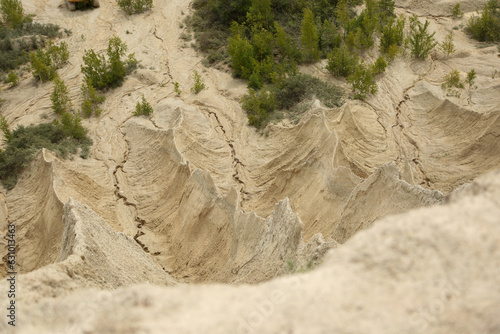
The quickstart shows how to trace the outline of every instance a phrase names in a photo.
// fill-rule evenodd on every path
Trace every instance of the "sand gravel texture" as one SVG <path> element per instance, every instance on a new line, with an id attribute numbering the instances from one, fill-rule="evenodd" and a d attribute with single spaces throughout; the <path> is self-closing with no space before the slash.
<path id="1" fill-rule="evenodd" d="M 112 35 L 119 36 L 142 64 L 121 86 L 107 92 L 101 116 L 83 120 L 94 143 L 88 159 L 61 160 L 48 150 L 41 150 L 11 192 L 0 187 L 0 277 L 6 275 L 6 222 L 16 223 L 17 267 L 19 274 L 19 333 L 455 333 L 500 333 L 500 264 L 499 232 L 500 202 L 500 129 L 500 55 L 496 46 L 482 46 L 454 27 L 464 23 L 485 1 L 459 0 L 466 17 L 459 19 L 450 18 L 454 0 L 396 0 L 396 14 L 417 14 L 428 21 L 439 42 L 453 30 L 457 53 L 447 58 L 437 51 L 424 62 L 406 55 L 393 61 L 378 80 L 379 92 L 365 101 L 352 101 L 347 96 L 341 108 L 325 108 L 317 100 L 298 122 L 286 120 L 271 125 L 262 133 L 251 127 L 238 101 L 247 92 L 246 83 L 220 70 L 203 67 L 200 56 L 180 36 L 188 31 L 182 20 L 193 11 L 188 0 L 155 0 L 153 11 L 128 17 L 113 1 L 101 0 L 100 9 L 70 13 L 62 0 L 22 0 L 26 13 L 34 13 L 38 22 L 55 23 L 73 32 L 62 39 L 69 44 L 70 62 L 57 72 L 67 85 L 75 109 L 81 104 L 81 63 L 86 48 L 103 54 Z M 26 70 L 17 87 L 10 89 L 1 82 L 2 113 L 11 127 L 54 120 L 50 99 L 53 83 L 37 83 Z M 445 75 L 456 68 L 463 79 L 472 68 L 478 73 L 475 89 L 464 89 L 459 96 L 448 96 L 441 86 Z M 300 70 L 348 89 L 346 82 L 330 76 L 323 61 Z M 150 118 L 131 116 L 142 95 L 152 104 L 154 112 Z M 190 91 L 194 69 L 202 75 L 208 88 L 195 96 Z M 306 273 L 288 276 L 287 262 L 300 270 L 323 261 L 318 268 Z M 174 92 L 174 82 L 180 83 L 181 97 Z M 0 321 L 0 333 L 9 332 L 4 321 Z M 374 51 L 367 52 L 367 61 L 377 59 Z M 0 305 L 7 298 L 0 292 Z M 6 288 L 3 278 L 0 291 Z"/>

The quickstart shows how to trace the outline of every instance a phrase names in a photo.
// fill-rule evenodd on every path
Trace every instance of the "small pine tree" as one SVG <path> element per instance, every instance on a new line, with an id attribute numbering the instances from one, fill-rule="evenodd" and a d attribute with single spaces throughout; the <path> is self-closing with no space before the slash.
<path id="1" fill-rule="evenodd" d="M 200 74 L 195 70 L 193 73 L 193 77 L 194 83 L 193 87 L 191 88 L 191 92 L 195 94 L 197 94 L 206 88 L 206 86 Z"/>
<path id="2" fill-rule="evenodd" d="M 456 49 L 453 42 L 453 32 L 449 32 L 451 33 L 447 34 L 443 42 L 439 44 L 439 47 L 446 57 L 448 57 L 453 54 L 456 50 Z"/>
<path id="3" fill-rule="evenodd" d="M 348 81 L 351 85 L 353 92 L 353 98 L 356 99 L 364 100 L 369 93 L 374 94 L 378 91 L 378 87 L 373 77 L 371 70 L 367 68 L 361 63 L 356 69 L 353 74 L 348 77 Z"/>
<path id="4" fill-rule="evenodd" d="M 343 30 L 343 38 L 345 39 L 349 30 L 350 20 L 349 8 L 347 0 L 340 0 L 337 4 L 335 12 L 336 19 L 340 26 Z"/>
<path id="5" fill-rule="evenodd" d="M 475 69 L 473 69 L 467 73 L 467 77 L 465 81 L 469 88 L 470 89 L 474 86 L 477 75 Z"/>
<path id="6" fill-rule="evenodd" d="M 136 108 L 133 114 L 134 116 L 138 116 L 143 115 L 148 116 L 152 114 L 154 110 L 153 111 L 153 107 L 150 104 L 145 98 L 146 97 L 142 96 L 142 102 L 138 102 L 136 105 Z"/>
<path id="7" fill-rule="evenodd" d="M 99 104 L 105 101 L 105 96 L 97 92 L 97 91 L 92 85 L 90 81 L 85 81 L 82 85 L 81 92 L 82 90 L 83 99 L 81 107 L 81 111 L 85 118 L 91 117 L 92 115 L 99 116 L 103 110 L 99 106 Z"/>
<path id="8" fill-rule="evenodd" d="M 310 9 L 306 7 L 304 14 L 302 22 L 301 33 L 301 41 L 304 52 L 304 60 L 307 62 L 317 62 L 320 58 L 320 53 L 318 47 L 319 38 L 317 29 L 315 24 L 314 15 Z"/>
<path id="9" fill-rule="evenodd" d="M 63 80 L 56 76 L 54 80 L 54 87 L 51 95 L 52 109 L 56 114 L 61 115 L 66 112 L 68 112 L 71 108 L 71 102 L 69 97 L 68 90 Z"/>
<path id="10" fill-rule="evenodd" d="M 242 32 L 239 25 L 235 22 L 234 22 L 231 28 L 231 35 L 229 39 L 228 52 L 231 57 L 231 61 L 235 76 L 247 79 L 249 78 L 253 71 L 254 50 L 252 45 Z"/>
<path id="11" fill-rule="evenodd" d="M 372 65 L 371 69 L 373 74 L 376 75 L 385 72 L 386 66 L 387 68 L 387 63 L 383 57 L 378 57 L 374 64 Z"/>
<path id="12" fill-rule="evenodd" d="M 452 12 L 452 17 L 455 18 L 462 18 L 464 14 L 462 10 L 461 11 L 460 3 L 458 3 L 453 7 Z"/>
<path id="13" fill-rule="evenodd" d="M 250 26 L 254 28 L 259 29 L 263 28 L 267 30 L 270 28 L 273 21 L 271 7 L 271 0 L 251 0 L 251 5 L 247 13 L 247 22 Z"/>
<path id="14" fill-rule="evenodd" d="M 358 60 L 357 56 L 350 54 L 346 46 L 342 44 L 342 46 L 333 50 L 328 56 L 328 63 L 326 67 L 329 72 L 336 76 L 347 77 L 353 73 L 358 65 Z"/>
<path id="15" fill-rule="evenodd" d="M 425 59 L 437 44 L 434 38 L 435 33 L 434 31 L 431 35 L 427 30 L 430 23 L 427 19 L 423 25 L 415 14 L 410 19 L 410 33 L 407 39 L 407 42 L 413 55 L 418 58 Z"/>
<path id="16" fill-rule="evenodd" d="M 18 28 L 22 26 L 24 15 L 24 11 L 21 0 L 0 0 L 0 11 L 2 15 L 3 21 L 9 25 L 14 28 Z"/>
<path id="17" fill-rule="evenodd" d="M 11 87 L 13 87 L 17 86 L 19 81 L 19 77 L 17 75 L 14 71 L 10 71 L 7 76 L 5 82 L 11 84 Z"/>
<path id="18" fill-rule="evenodd" d="M 181 94 L 180 86 L 178 82 L 175 82 L 174 85 L 174 90 L 177 95 L 178 96 L 182 95 Z"/>

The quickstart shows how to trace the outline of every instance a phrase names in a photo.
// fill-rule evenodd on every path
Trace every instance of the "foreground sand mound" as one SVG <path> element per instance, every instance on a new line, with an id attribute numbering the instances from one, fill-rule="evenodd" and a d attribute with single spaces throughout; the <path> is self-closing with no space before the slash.
<path id="1" fill-rule="evenodd" d="M 143 285 L 118 289 L 110 293 L 103 293 L 98 290 L 82 291 L 69 296 L 55 299 L 50 298 L 24 305 L 22 333 L 61 333 L 70 328 L 76 333 L 90 332 L 129 333 L 145 332 L 152 333 L 174 332 L 179 333 L 279 333 L 283 332 L 304 333 L 476 333 L 495 334 L 500 330 L 499 311 L 500 287 L 500 225 L 497 220 L 500 215 L 500 172 L 496 171 L 479 179 L 456 196 L 447 205 L 415 210 L 408 213 L 383 219 L 371 228 L 359 233 L 341 247 L 331 251 L 322 265 L 311 272 L 293 277 L 285 277 L 256 286 L 231 287 L 218 285 L 180 286 L 174 289 Z"/>
<path id="2" fill-rule="evenodd" d="M 64 206 L 64 230 L 62 238 L 59 242 L 60 248 L 57 261 L 42 268 L 20 276 L 18 282 L 18 293 L 15 301 L 23 305 L 29 302 L 35 302 L 46 297 L 56 297 L 68 294 L 72 291 L 79 289 L 92 287 L 110 289 L 142 282 L 148 282 L 163 285 L 172 285 L 176 283 L 154 260 L 151 255 L 144 252 L 134 239 L 122 233 L 115 233 L 104 220 L 86 206 L 74 200 L 70 199 Z"/>

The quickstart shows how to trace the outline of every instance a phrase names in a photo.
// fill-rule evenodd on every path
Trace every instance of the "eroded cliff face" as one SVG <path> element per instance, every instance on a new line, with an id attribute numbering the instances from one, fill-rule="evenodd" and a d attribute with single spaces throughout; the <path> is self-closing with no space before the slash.
<path id="1" fill-rule="evenodd" d="M 247 85 L 224 72 L 200 66 L 200 58 L 192 49 L 183 47 L 179 23 L 190 9 L 188 1 L 156 1 L 152 13 L 126 17 L 114 3 L 103 2 L 98 10 L 69 13 L 58 0 L 23 1 L 26 11 L 36 13 L 40 22 L 55 22 L 74 31 L 68 39 L 71 63 L 59 71 L 76 106 L 80 100 L 81 62 L 84 49 L 104 50 L 111 35 L 119 35 L 144 66 L 128 77 L 123 86 L 108 92 L 101 117 L 84 120 L 94 142 L 89 159 L 60 160 L 47 150 L 40 151 L 13 191 L 0 191 L 0 232 L 5 234 L 6 222 L 16 223 L 17 261 L 24 332 L 128 332 L 138 331 L 211 332 L 320 332 L 325 328 L 332 332 L 436 333 L 467 332 L 495 333 L 500 327 L 493 315 L 498 314 L 498 246 L 498 172 L 471 184 L 476 177 L 500 167 L 500 76 L 495 74 L 500 65 L 496 47 L 480 48 L 460 31 L 455 31 L 456 54 L 448 59 L 437 55 L 421 62 L 405 57 L 396 59 L 378 81 L 379 93 L 364 102 L 347 100 L 341 108 L 328 109 L 316 102 L 297 124 L 286 121 L 268 126 L 265 136 L 249 126 L 239 103 Z M 42 122 L 41 115 L 50 111 L 51 83 L 38 84 L 26 73 L 17 88 L 2 91 L 3 113 L 12 127 Z M 458 23 L 446 16 L 454 3 L 443 1 L 397 1 L 397 13 L 425 15 L 440 41 Z M 478 74 L 475 89 L 463 91 L 460 97 L 446 95 L 440 84 L 452 68 L 464 73 L 474 68 Z M 280 278 L 255 287 L 193 286 L 184 283 L 261 283 L 285 274 L 287 261 L 302 269 L 321 262 L 328 249 L 333 249 L 319 269 L 305 275 Z M 152 118 L 130 116 L 142 94 L 155 106 Z M 197 95 L 189 94 L 192 70 L 202 73 L 209 88 Z M 321 64 L 300 69 L 339 85 L 346 84 L 331 77 Z M 0 238 L 0 276 L 6 275 L 4 238 Z M 88 319 L 68 307 L 75 302 L 83 313 L 92 314 Z M 468 17 L 472 12 L 471 1 L 460 1 Z M 416 210 L 423 207 L 442 204 L 451 192 L 447 206 Z M 179 98 L 174 92 L 174 82 L 179 82 L 183 93 Z M 176 287 L 132 286 L 142 282 Z M 97 300 L 99 306 L 87 308 Z"/>

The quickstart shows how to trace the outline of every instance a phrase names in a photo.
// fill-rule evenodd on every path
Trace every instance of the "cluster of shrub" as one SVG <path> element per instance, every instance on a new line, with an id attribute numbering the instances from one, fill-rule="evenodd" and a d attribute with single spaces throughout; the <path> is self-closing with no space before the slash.
<path id="1" fill-rule="evenodd" d="M 471 36 L 479 41 L 486 42 L 500 42 L 500 0 L 488 0 L 484 6 L 481 15 L 477 16 L 471 16 L 468 22 L 466 29 Z"/>
<path id="2" fill-rule="evenodd" d="M 298 75 L 297 65 L 315 62 L 322 58 L 328 58 L 327 70 L 334 75 L 346 78 L 352 89 L 354 99 L 362 99 L 377 92 L 376 76 L 384 72 L 388 64 L 404 50 L 409 50 L 414 57 L 425 59 L 437 44 L 433 33 L 429 32 L 429 21 L 421 22 L 416 15 L 411 17 L 407 26 L 405 17 L 394 15 L 395 0 L 364 0 L 365 7 L 358 16 L 352 7 L 363 1 L 333 0 L 310 0 L 286 2 L 279 0 L 241 0 L 237 1 L 219 0 L 207 1 L 197 0 L 193 3 L 196 11 L 189 21 L 194 30 L 198 49 L 207 54 L 208 63 L 227 60 L 233 68 L 235 76 L 248 80 L 249 94 L 243 98 L 243 108 L 248 112 L 250 125 L 263 127 L 273 111 L 287 105 L 280 102 L 275 91 L 293 81 L 298 86 L 302 82 L 291 77 Z M 362 54 L 373 46 L 378 35 L 381 55 L 373 64 L 365 64 Z M 440 46 L 445 54 L 454 52 L 452 36 Z M 317 94 L 308 94 L 308 99 Z"/>
<path id="3" fill-rule="evenodd" d="M 56 25 L 50 24 L 42 24 L 33 22 L 33 15 L 25 15 L 22 5 L 21 0 L 0 0 L 0 11 L 2 19 L 0 23 L 0 73 L 3 77 L 7 73 L 5 81 L 15 86 L 18 81 L 18 76 L 14 70 L 26 63 L 30 61 L 30 53 L 35 50 L 45 47 L 49 42 L 50 45 L 50 39 L 62 36 L 61 28 Z M 66 30 L 67 35 L 72 32 Z"/>

